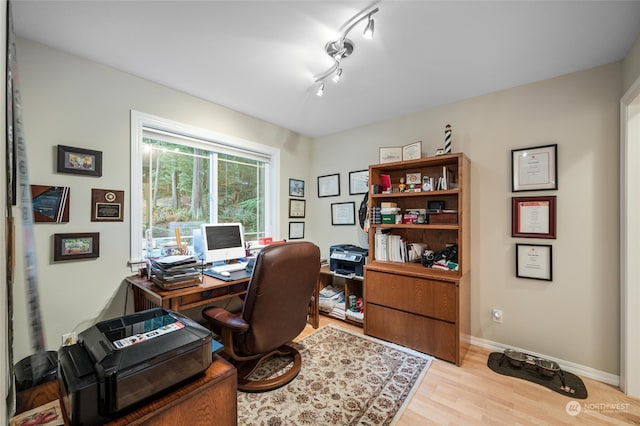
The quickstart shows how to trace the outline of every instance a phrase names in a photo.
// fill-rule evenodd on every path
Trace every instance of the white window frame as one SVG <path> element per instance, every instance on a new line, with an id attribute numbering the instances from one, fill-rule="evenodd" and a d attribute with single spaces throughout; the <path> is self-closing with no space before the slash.
<path id="1" fill-rule="evenodd" d="M 142 187 L 143 136 L 145 132 L 152 131 L 163 132 L 210 143 L 215 145 L 214 150 L 231 154 L 259 158 L 269 162 L 269 168 L 265 172 L 265 232 L 269 235 L 279 235 L 278 208 L 279 193 L 280 155 L 279 149 L 243 139 L 219 133 L 137 111 L 131 110 L 130 114 L 131 126 L 131 163 L 130 167 L 131 189 L 130 203 L 131 207 L 131 224 L 130 259 L 135 262 L 140 261 L 143 250 L 143 208 L 141 195 Z"/>

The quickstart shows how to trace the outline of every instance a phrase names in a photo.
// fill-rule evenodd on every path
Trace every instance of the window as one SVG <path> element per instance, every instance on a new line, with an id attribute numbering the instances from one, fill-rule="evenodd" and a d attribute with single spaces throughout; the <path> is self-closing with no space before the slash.
<path id="1" fill-rule="evenodd" d="M 132 192 L 131 257 L 135 260 L 151 255 L 173 254 L 178 234 L 182 243 L 192 249 L 193 233 L 203 223 L 239 222 L 243 224 L 246 241 L 253 241 L 265 236 L 276 234 L 274 219 L 276 168 L 279 153 L 276 149 L 187 126 L 137 112 L 131 111 L 131 166 Z"/>

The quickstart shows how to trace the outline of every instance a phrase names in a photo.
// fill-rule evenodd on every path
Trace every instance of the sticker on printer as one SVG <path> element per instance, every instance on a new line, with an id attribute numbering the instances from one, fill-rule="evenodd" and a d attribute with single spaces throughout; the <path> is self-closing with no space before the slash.
<path id="1" fill-rule="evenodd" d="M 119 349 L 124 348 L 132 345 L 144 342 L 149 340 L 172 332 L 177 331 L 185 327 L 183 323 L 176 321 L 176 322 L 163 326 L 157 329 L 142 333 L 138 333 L 134 335 L 112 342 Z"/>

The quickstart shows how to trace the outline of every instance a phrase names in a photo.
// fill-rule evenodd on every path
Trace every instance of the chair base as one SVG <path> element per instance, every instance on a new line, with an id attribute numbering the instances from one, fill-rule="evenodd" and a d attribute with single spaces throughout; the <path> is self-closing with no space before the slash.
<path id="1" fill-rule="evenodd" d="M 238 373 L 238 389 L 245 392 L 261 392 L 273 390 L 283 386 L 289 383 L 297 376 L 301 369 L 302 361 L 300 353 L 294 348 L 288 345 L 282 345 L 275 350 L 257 359 L 243 362 L 236 362 L 236 366 Z M 282 374 L 273 378 L 262 380 L 250 380 L 248 379 L 260 364 L 273 356 L 293 356 L 293 365 L 286 371 Z"/>

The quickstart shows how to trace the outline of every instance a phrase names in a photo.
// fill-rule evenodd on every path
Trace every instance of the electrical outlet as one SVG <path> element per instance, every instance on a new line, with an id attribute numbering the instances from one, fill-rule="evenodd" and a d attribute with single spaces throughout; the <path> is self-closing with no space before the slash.
<path id="1" fill-rule="evenodd" d="M 62 346 L 67 346 L 75 344 L 77 341 L 77 333 L 75 332 L 70 332 L 72 333 L 63 334 L 62 337 Z"/>
<path id="2" fill-rule="evenodd" d="M 495 309 L 495 307 L 492 311 L 492 319 L 494 322 L 501 323 L 503 322 L 503 311 L 499 309 Z"/>

